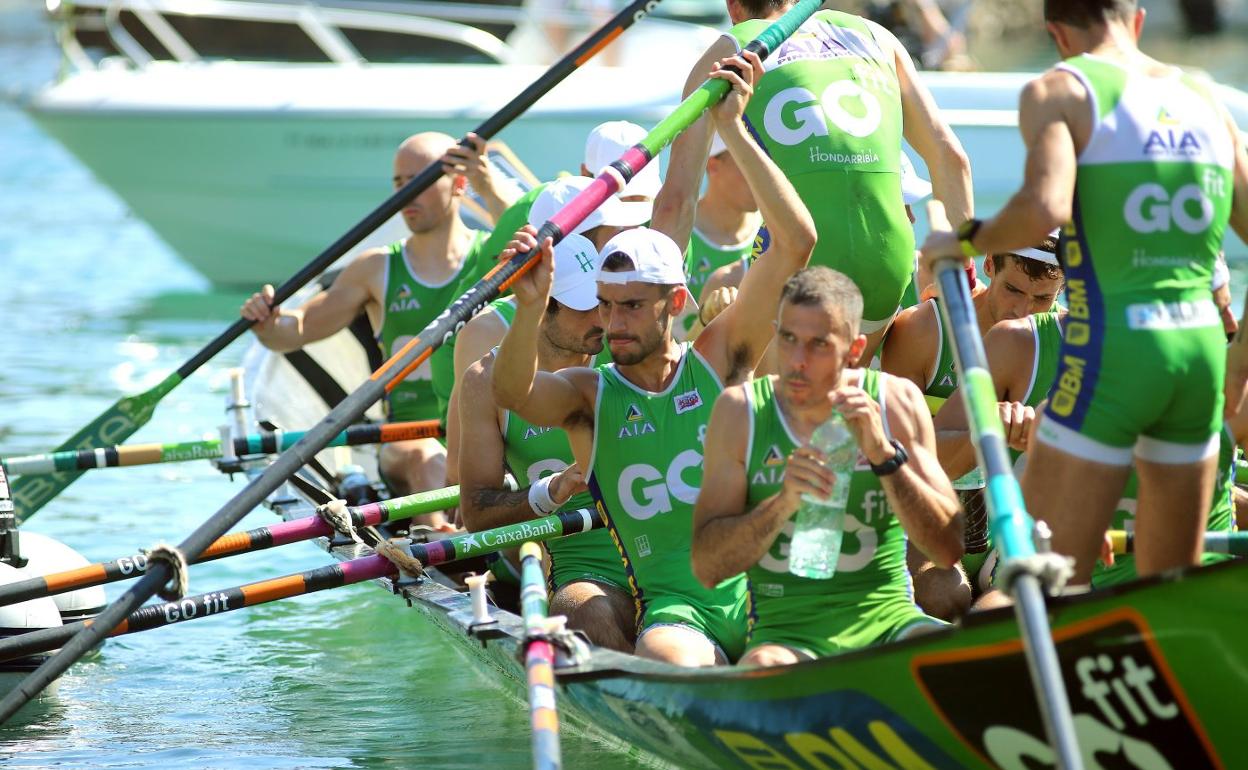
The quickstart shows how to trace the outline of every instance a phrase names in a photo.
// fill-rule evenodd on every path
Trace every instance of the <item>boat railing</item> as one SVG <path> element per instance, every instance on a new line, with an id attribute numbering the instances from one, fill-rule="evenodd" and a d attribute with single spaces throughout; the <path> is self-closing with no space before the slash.
<path id="1" fill-rule="evenodd" d="M 462 56 L 481 61 L 506 64 L 516 60 L 515 51 L 497 36 L 479 28 L 445 18 L 353 8 L 329 7 L 303 2 L 228 0 L 75 0 L 71 3 L 46 0 L 48 11 L 61 22 L 60 43 L 71 65 L 83 71 L 98 66 L 82 42 L 103 47 L 136 67 L 144 67 L 159 59 L 188 63 L 214 58 L 243 58 L 206 55 L 195 47 L 184 34 L 193 23 L 233 22 L 254 24 L 262 34 L 272 35 L 280 26 L 301 31 L 303 39 L 289 43 L 296 52 L 289 60 L 319 60 L 340 64 L 360 64 L 370 61 L 351 38 L 361 36 L 405 36 L 418 53 L 421 43 L 461 49 Z M 266 52 L 255 59 L 280 62 L 284 56 Z M 420 2 L 421 10 L 434 11 L 437 4 Z"/>

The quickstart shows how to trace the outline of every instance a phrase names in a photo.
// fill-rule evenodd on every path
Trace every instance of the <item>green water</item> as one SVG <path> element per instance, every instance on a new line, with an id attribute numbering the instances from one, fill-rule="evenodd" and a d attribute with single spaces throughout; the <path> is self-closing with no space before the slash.
<path id="1" fill-rule="evenodd" d="M 529 767 L 527 713 L 517 694 L 480 675 L 400 601 L 367 584 L 109 641 L 102 654 L 71 669 L 55 694 L 22 714 L 23 723 L 0 728 L 0 765 L 12 768 L 216 768 Z M 119 398 L 152 386 L 233 320 L 240 297 L 214 293 L 81 167 L 12 106 L 0 103 L 0 451 L 13 454 L 47 451 Z M 115 558 L 162 540 L 178 542 L 241 488 L 204 463 L 92 471 L 32 518 L 28 528 L 68 543 L 92 561 Z M 237 344 L 169 395 L 133 441 L 178 441 L 201 437 L 222 422 L 228 368 L 239 363 L 244 348 Z M 37 5 L 0 2 L 0 87 L 38 84 L 55 71 L 57 55 Z M 190 590 L 204 592 L 319 566 L 331 560 L 309 543 L 193 567 Z M 566 733 L 563 744 L 568 767 L 634 767 L 586 738 Z M 273 522 L 272 515 L 262 510 L 247 517 L 241 528 Z"/>

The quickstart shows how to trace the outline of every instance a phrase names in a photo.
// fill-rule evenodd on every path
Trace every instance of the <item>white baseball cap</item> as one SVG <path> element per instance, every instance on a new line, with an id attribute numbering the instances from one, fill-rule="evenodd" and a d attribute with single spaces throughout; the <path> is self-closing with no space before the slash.
<path id="1" fill-rule="evenodd" d="M 630 258 L 634 266 L 633 270 L 615 272 L 599 269 L 596 281 L 611 284 L 621 284 L 637 282 L 666 285 L 685 284 L 684 257 L 677 245 L 667 235 L 646 227 L 639 227 L 619 233 L 605 244 L 602 250 L 603 261 L 615 253 L 621 253 Z"/>
<path id="2" fill-rule="evenodd" d="M 1060 266 L 1057 256 L 1055 251 L 1051 252 L 1042 248 L 1032 247 L 1010 250 L 1008 253 L 1021 257 L 1037 261 L 1054 266 Z M 1052 231 L 1048 236 L 1056 242 L 1060 239 L 1060 228 Z"/>
<path id="3" fill-rule="evenodd" d="M 587 137 L 585 149 L 584 164 L 590 174 L 598 174 L 606 167 L 623 156 L 626 151 L 639 142 L 647 135 L 647 131 L 639 125 L 626 121 L 610 121 L 595 127 Z M 652 202 L 662 186 L 659 158 L 654 158 L 641 169 L 618 194 L 620 197 L 643 196 Z M 625 201 L 624 204 L 638 209 L 645 208 L 647 216 L 639 222 L 648 221 L 652 203 L 645 201 Z"/>
<path id="4" fill-rule="evenodd" d="M 907 154 L 903 151 L 900 158 L 901 183 L 903 200 L 906 205 L 913 205 L 932 195 L 932 185 L 926 180 L 919 176 Z"/>
<path id="5" fill-rule="evenodd" d="M 720 136 L 717 131 L 712 133 L 712 139 L 708 155 L 708 157 L 715 157 L 727 151 L 726 145 Z"/>
<path id="6" fill-rule="evenodd" d="M 578 311 L 589 311 L 598 305 L 596 282 L 602 259 L 591 241 L 582 235 L 573 234 L 564 237 L 554 248 L 553 278 L 551 296 L 563 305 Z"/>
<path id="7" fill-rule="evenodd" d="M 529 214 L 529 224 L 539 228 L 592 183 L 592 179 L 579 176 L 568 176 L 549 183 L 533 202 Z M 608 225 L 620 227 L 632 227 L 643 223 L 649 219 L 649 211 L 644 212 L 645 218 L 638 219 L 636 210 L 626 208 L 618 198 L 612 196 L 585 218 L 572 232 L 564 235 L 577 234 L 601 225 Z"/>

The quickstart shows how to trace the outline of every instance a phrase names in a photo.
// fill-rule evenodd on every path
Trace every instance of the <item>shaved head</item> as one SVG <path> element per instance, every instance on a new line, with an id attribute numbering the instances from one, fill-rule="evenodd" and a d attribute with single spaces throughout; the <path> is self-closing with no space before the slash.
<path id="1" fill-rule="evenodd" d="M 419 158 L 428 163 L 439 158 L 449 149 L 456 145 L 456 140 L 451 136 L 438 132 L 423 132 L 409 137 L 403 141 L 396 152 L 396 157 L 405 155 Z"/>
<path id="2" fill-rule="evenodd" d="M 459 199 L 464 193 L 467 183 L 466 177 L 460 175 L 450 176 L 442 175 L 437 181 L 405 206 L 402 212 L 406 224 L 412 233 L 432 232 L 439 229 L 458 216 Z M 438 132 L 424 132 L 408 137 L 395 152 L 393 183 L 394 189 L 398 190 L 431 165 L 437 163 L 449 149 L 456 145 L 456 140 L 451 136 Z"/>

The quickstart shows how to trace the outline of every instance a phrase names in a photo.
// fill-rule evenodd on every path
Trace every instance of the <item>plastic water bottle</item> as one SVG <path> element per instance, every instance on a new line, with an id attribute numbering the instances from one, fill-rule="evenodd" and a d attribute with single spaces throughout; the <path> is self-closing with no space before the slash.
<path id="1" fill-rule="evenodd" d="M 833 577 L 840 554 L 850 485 L 858 454 L 856 441 L 841 415 L 833 410 L 831 417 L 813 431 L 810 442 L 812 448 L 824 454 L 827 468 L 836 475 L 831 495 L 827 500 L 803 494 L 795 520 L 794 532 L 791 540 L 789 558 L 789 573 L 802 577 L 824 579 Z"/>

